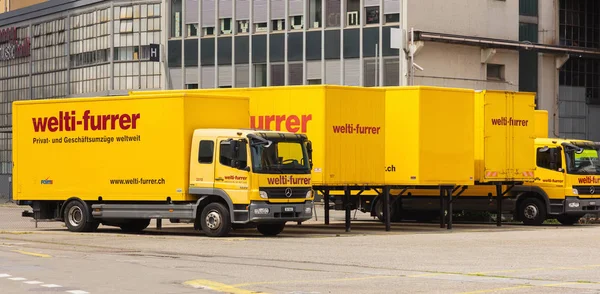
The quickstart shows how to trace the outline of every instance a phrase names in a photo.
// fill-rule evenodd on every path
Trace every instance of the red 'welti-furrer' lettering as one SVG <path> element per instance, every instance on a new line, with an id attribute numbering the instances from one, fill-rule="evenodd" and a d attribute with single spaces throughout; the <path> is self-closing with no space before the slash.
<path id="1" fill-rule="evenodd" d="M 300 178 L 292 176 L 292 175 L 288 176 L 280 175 L 282 176 L 275 177 L 271 177 L 267 178 L 267 181 L 269 185 L 302 185 L 310 185 L 311 181 L 311 178 Z"/>
<path id="2" fill-rule="evenodd" d="M 250 120 L 251 128 L 255 129 L 268 130 L 272 130 L 281 131 L 283 126 L 285 131 L 295 133 L 299 132 L 303 133 L 307 133 L 307 128 L 308 122 L 312 120 L 312 114 L 297 116 L 299 115 L 267 115 L 251 116 Z M 275 126 L 271 126 L 274 122 Z"/>
<path id="3" fill-rule="evenodd" d="M 600 183 L 600 177 L 588 176 L 584 177 L 582 177 L 578 178 L 578 182 L 581 184 L 596 184 Z"/>
<path id="4" fill-rule="evenodd" d="M 91 110 L 85 110 L 81 119 L 77 119 L 77 115 L 76 111 L 60 111 L 58 116 L 42 117 L 36 117 L 32 118 L 33 126 L 35 132 L 44 132 L 48 131 L 53 132 L 67 132 L 76 131 L 78 126 L 82 126 L 84 131 L 93 130 L 91 131 L 102 130 L 109 130 L 122 129 L 120 130 L 136 129 L 138 121 L 141 117 L 140 113 L 128 114 L 91 114 Z"/>
<path id="5" fill-rule="evenodd" d="M 501 118 L 491 119 L 492 123 L 492 125 L 509 126 L 524 126 L 524 127 L 528 126 L 528 124 L 529 120 L 523 120 L 511 118 L 503 117 Z"/>
<path id="6" fill-rule="evenodd" d="M 359 124 L 353 125 L 355 124 L 344 124 L 346 125 L 338 126 L 333 125 L 333 132 L 335 133 L 348 134 L 363 134 L 376 135 L 380 134 L 381 128 L 382 127 L 366 126 L 362 126 Z"/>

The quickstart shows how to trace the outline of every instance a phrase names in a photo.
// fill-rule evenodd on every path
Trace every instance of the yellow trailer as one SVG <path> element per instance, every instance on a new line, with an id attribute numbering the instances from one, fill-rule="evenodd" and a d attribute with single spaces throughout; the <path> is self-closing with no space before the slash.
<path id="1" fill-rule="evenodd" d="M 414 189 L 392 189 L 392 195 L 399 196 L 392 207 L 392 215 L 395 220 L 403 219 L 430 220 L 444 212 L 444 204 L 448 212 L 456 210 L 476 210 L 499 211 L 504 209 L 515 212 L 523 202 L 524 190 L 529 189 L 522 184 L 534 182 L 536 168 L 535 155 L 531 151 L 534 145 L 536 128 L 535 115 L 535 94 L 505 91 L 484 91 L 444 89 L 437 96 L 445 97 L 450 93 L 461 96 L 473 106 L 471 115 L 466 114 L 473 123 L 453 124 L 449 129 L 445 129 L 446 133 L 455 134 L 457 139 L 444 138 L 431 130 L 422 132 L 422 135 L 428 136 L 433 140 L 437 137 L 443 142 L 453 142 L 453 144 L 436 144 L 437 148 L 453 150 L 452 145 L 462 146 L 468 150 L 474 150 L 474 161 L 459 157 L 457 153 L 450 153 L 446 156 L 434 157 L 441 162 L 467 161 L 470 165 L 468 169 L 473 177 L 473 183 L 459 182 L 455 181 L 456 187 L 447 190 L 448 200 L 437 202 L 438 195 L 434 190 Z M 431 116 L 431 120 L 438 124 L 451 125 L 452 121 L 447 118 Z M 434 167 L 440 166 L 443 171 L 461 173 L 444 166 L 444 163 L 430 162 Z M 466 131 L 471 132 L 473 140 L 469 141 L 467 136 L 461 133 Z M 446 105 L 445 109 L 452 110 L 451 105 Z M 438 175 L 433 178 L 443 178 L 443 175 Z M 376 209 L 377 215 L 381 217 L 381 213 Z M 494 195 L 497 201 L 492 203 Z M 470 173 L 464 172 L 464 176 Z"/>
<path id="2" fill-rule="evenodd" d="M 202 229 L 208 236 L 226 236 L 232 226 L 255 225 L 262 234 L 271 235 L 279 234 L 287 221 L 302 222 L 312 217 L 314 199 L 311 184 L 311 145 L 305 135 L 279 131 L 257 131 L 249 129 L 249 103 L 247 97 L 230 95 L 213 96 L 201 93 L 166 93 L 119 97 L 79 98 L 19 101 L 13 103 L 13 126 L 14 198 L 18 204 L 32 206 L 33 212 L 23 214 L 38 219 L 63 220 L 70 231 L 93 231 L 101 224 L 121 227 L 124 231 L 140 231 L 147 227 L 151 219 L 181 219 L 193 222 L 196 229 Z M 340 124 L 335 119 L 331 124 Z"/>
<path id="3" fill-rule="evenodd" d="M 385 120 L 384 110 L 385 102 L 385 90 L 379 89 L 345 86 L 323 85 L 313 85 L 309 86 L 293 86 L 246 88 L 173 90 L 161 91 L 129 91 L 131 96 L 170 93 L 202 93 L 214 95 L 241 95 L 250 98 L 250 113 L 249 122 L 252 129 L 283 131 L 309 135 L 314 153 L 312 175 L 312 185 L 320 187 L 329 187 L 379 185 L 384 185 L 384 174 Z"/>

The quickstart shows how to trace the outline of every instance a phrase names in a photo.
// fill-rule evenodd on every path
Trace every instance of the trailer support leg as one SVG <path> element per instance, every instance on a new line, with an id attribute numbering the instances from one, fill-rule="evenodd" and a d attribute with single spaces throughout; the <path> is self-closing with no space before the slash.
<path id="1" fill-rule="evenodd" d="M 344 199 L 343 201 L 345 209 L 345 228 L 346 232 L 350 232 L 351 228 L 351 222 L 350 197 L 350 191 L 349 187 L 346 186 L 344 189 Z"/>
<path id="2" fill-rule="evenodd" d="M 383 191 L 384 196 L 383 201 L 383 215 L 385 222 L 385 228 L 386 232 L 391 230 L 390 199 L 390 187 L 388 186 L 384 186 Z"/>
<path id="3" fill-rule="evenodd" d="M 500 227 L 502 222 L 502 203 L 503 198 L 502 185 L 498 184 L 497 186 L 496 184 L 497 202 L 497 226 Z"/>
<path id="4" fill-rule="evenodd" d="M 448 230 L 452 230 L 453 219 L 452 218 L 453 214 L 453 210 L 452 195 L 453 189 L 451 188 L 445 188 L 448 198 L 447 201 L 448 201 L 447 205 L 448 217 L 448 223 L 447 228 Z"/>
<path id="5" fill-rule="evenodd" d="M 157 218 L 156 221 L 156 228 L 159 230 L 163 229 L 162 228 L 162 220 L 161 218 Z"/>
<path id="6" fill-rule="evenodd" d="M 444 187 L 440 187 L 440 228 L 444 228 L 445 226 L 445 207 L 444 203 L 445 189 Z"/>
<path id="7" fill-rule="evenodd" d="M 330 221 L 329 201 L 330 194 L 328 189 L 325 189 L 324 192 L 324 221 L 325 225 L 329 225 Z"/>

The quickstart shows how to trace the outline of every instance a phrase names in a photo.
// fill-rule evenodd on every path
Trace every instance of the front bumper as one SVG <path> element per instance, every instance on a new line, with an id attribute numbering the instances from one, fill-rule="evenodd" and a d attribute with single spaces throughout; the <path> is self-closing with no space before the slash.
<path id="1" fill-rule="evenodd" d="M 262 223 L 269 222 L 294 221 L 296 222 L 308 220 L 312 218 L 314 207 L 314 203 L 311 201 L 307 201 L 303 203 L 279 203 L 253 202 L 250 203 L 249 211 L 250 217 L 250 222 L 258 222 Z"/>
<path id="2" fill-rule="evenodd" d="M 583 215 L 589 213 L 600 213 L 600 198 L 588 198 L 570 197 L 566 197 L 564 203 L 564 210 L 565 214 L 579 215 Z"/>

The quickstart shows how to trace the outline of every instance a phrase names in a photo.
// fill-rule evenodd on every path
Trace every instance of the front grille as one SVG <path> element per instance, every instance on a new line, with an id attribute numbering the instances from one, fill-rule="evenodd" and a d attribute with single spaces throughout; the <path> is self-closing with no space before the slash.
<path id="1" fill-rule="evenodd" d="M 600 186 L 573 186 L 574 189 L 576 189 L 579 195 L 599 195 L 600 198 Z"/>
<path id="2" fill-rule="evenodd" d="M 305 198 L 307 193 L 309 190 L 309 188 L 263 188 L 260 190 L 267 192 L 269 198 L 272 199 L 294 199 Z M 286 195 L 286 191 L 287 189 L 291 189 L 292 196 L 288 197 Z"/>

